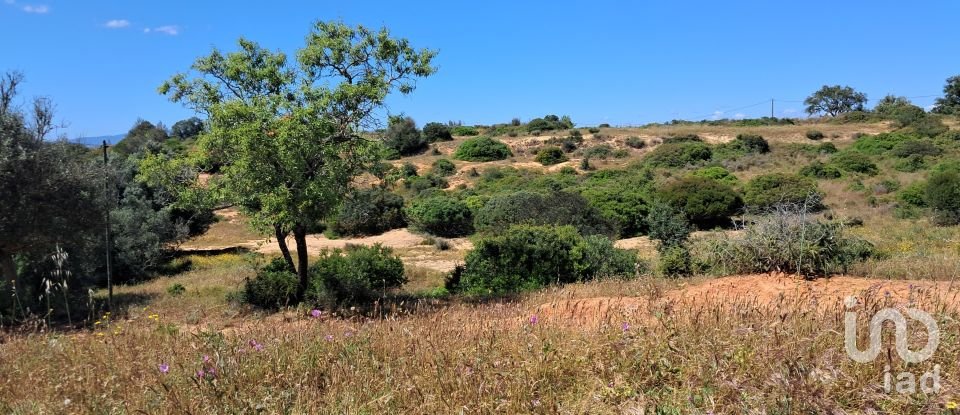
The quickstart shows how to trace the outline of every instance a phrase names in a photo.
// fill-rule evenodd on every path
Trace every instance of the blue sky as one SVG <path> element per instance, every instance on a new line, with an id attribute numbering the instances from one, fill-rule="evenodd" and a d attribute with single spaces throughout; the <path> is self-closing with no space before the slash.
<path id="1" fill-rule="evenodd" d="M 960 74 L 960 33 L 955 28 L 960 2 L 950 1 L 641 2 L 615 1 L 567 2 L 490 1 L 388 2 L 315 1 L 285 2 L 0 0 L 0 71 L 16 69 L 27 75 L 22 96 L 48 95 L 56 102 L 70 138 L 124 133 L 138 117 L 169 124 L 193 114 L 156 93 L 156 86 L 173 74 L 187 69 L 194 59 L 215 47 L 231 51 L 239 35 L 291 54 L 301 45 L 313 21 L 335 19 L 375 27 L 385 26 L 418 46 L 439 50 L 437 75 L 420 82 L 414 95 L 389 99 L 389 111 L 410 115 L 419 122 L 460 120 L 467 124 L 506 122 L 515 117 L 526 119 L 550 113 L 570 115 L 578 125 L 642 123 L 667 120 L 769 115 L 769 98 L 778 98 L 777 116 L 801 116 L 803 98 L 824 84 L 846 84 L 877 100 L 888 93 L 912 97 L 940 94 L 946 77 Z M 914 98 L 917 105 L 928 106 L 935 97 Z"/>

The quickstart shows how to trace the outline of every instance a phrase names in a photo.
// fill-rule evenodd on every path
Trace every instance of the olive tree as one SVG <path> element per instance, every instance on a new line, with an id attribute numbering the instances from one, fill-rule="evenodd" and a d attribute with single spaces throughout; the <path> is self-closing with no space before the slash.
<path id="1" fill-rule="evenodd" d="M 284 53 L 271 51 L 241 37 L 238 51 L 225 54 L 216 49 L 195 61 L 190 74 L 177 74 L 160 86 L 159 92 L 206 115 L 209 129 L 198 138 L 200 153 L 221 163 L 220 175 L 210 182 L 222 198 L 241 207 L 261 231 L 272 230 L 287 265 L 300 276 L 298 295 L 301 299 L 308 284 L 307 232 L 310 225 L 335 213 L 355 177 L 380 158 L 376 146 L 361 135 L 363 127 L 373 125 L 375 111 L 383 106 L 386 98 L 394 90 L 406 95 L 414 90 L 416 79 L 431 75 L 436 69 L 430 64 L 436 53 L 427 49 L 414 49 L 406 39 L 392 37 L 387 29 L 371 30 L 362 26 L 350 27 L 342 22 L 320 22 L 315 24 L 292 63 Z M 295 265 L 286 241 L 291 232 L 296 245 L 297 261 Z"/>
<path id="2" fill-rule="evenodd" d="M 956 115 L 960 114 L 960 75 L 948 78 L 944 87 L 944 96 L 936 99 L 934 107 L 932 111 L 941 114 L 951 114 Z"/>
<path id="3" fill-rule="evenodd" d="M 864 105 L 867 101 L 866 95 L 848 86 L 842 86 L 838 85 L 830 86 L 824 85 L 821 89 L 815 92 L 804 101 L 806 108 L 806 112 L 811 115 L 823 113 L 833 117 L 843 113 L 863 110 Z"/>

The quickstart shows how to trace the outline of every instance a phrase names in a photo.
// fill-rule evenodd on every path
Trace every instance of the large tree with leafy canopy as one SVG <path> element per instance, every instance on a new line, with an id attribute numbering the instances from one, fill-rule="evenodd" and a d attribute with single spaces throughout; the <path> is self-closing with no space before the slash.
<path id="1" fill-rule="evenodd" d="M 848 86 L 842 86 L 838 85 L 830 86 L 824 85 L 823 87 L 805 99 L 806 112 L 811 115 L 823 113 L 832 117 L 845 113 L 853 111 L 862 111 L 867 100 L 867 96 L 863 93 L 859 92 Z"/>
<path id="2" fill-rule="evenodd" d="M 342 22 L 320 22 L 315 24 L 292 63 L 283 52 L 273 52 L 241 37 L 238 51 L 224 54 L 215 49 L 192 64 L 193 74 L 177 74 L 158 88 L 161 94 L 207 115 L 209 129 L 198 138 L 199 155 L 223 167 L 211 185 L 221 197 L 240 206 L 262 231 L 271 230 L 289 267 L 299 275 L 301 299 L 308 282 L 307 233 L 310 225 L 329 217 L 342 201 L 354 178 L 379 158 L 379 150 L 360 133 L 374 122 L 375 111 L 383 106 L 386 98 L 394 90 L 406 95 L 414 90 L 416 78 L 430 76 L 436 69 L 430 64 L 436 52 L 426 49 L 414 49 L 406 39 L 392 37 L 387 29 L 371 30 L 362 26 L 350 27 Z M 285 240 L 292 233 L 296 245 L 297 259 L 295 264 Z"/>

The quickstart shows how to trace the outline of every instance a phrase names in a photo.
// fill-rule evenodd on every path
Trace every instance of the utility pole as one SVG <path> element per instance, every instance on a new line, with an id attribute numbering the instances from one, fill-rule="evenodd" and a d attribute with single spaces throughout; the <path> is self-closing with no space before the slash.
<path id="1" fill-rule="evenodd" d="M 105 218 L 105 242 L 108 295 L 108 302 L 107 307 L 109 312 L 112 312 L 113 287 L 112 282 L 112 261 L 111 254 L 112 248 L 111 244 L 110 215 L 111 201 L 112 193 L 109 188 L 110 184 L 108 166 L 108 155 L 107 151 L 108 147 L 106 140 L 103 140 L 102 146 L 104 169 L 104 192 L 106 201 Z"/>
<path id="2" fill-rule="evenodd" d="M 771 113 L 770 117 L 773 118 L 774 118 L 774 100 L 775 99 L 771 98 Z"/>

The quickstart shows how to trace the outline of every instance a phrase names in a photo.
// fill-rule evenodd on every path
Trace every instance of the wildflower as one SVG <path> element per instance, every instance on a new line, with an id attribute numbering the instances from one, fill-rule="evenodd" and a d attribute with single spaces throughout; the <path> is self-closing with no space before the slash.
<path id="1" fill-rule="evenodd" d="M 99 337 L 105 336 L 104 335 L 104 333 L 103 332 L 99 332 L 95 334 Z"/>
<path id="2" fill-rule="evenodd" d="M 325 340 L 329 342 L 334 340 L 334 336 L 329 334 L 325 336 Z"/>
<path id="3" fill-rule="evenodd" d="M 623 322 L 621 327 L 623 332 L 625 332 L 629 331 L 630 327 L 629 323 L 625 322 Z"/>
<path id="4" fill-rule="evenodd" d="M 202 358 L 202 362 L 205 363 L 210 363 L 211 359 L 209 356 L 210 355 L 204 355 Z"/>
<path id="5" fill-rule="evenodd" d="M 322 312 L 318 309 L 313 309 L 310 313 L 310 315 L 314 318 L 318 318 L 321 316 Z"/>
<path id="6" fill-rule="evenodd" d="M 201 369 L 196 372 L 196 376 L 199 378 L 204 378 L 205 374 L 205 371 L 202 369 Z"/>
<path id="7" fill-rule="evenodd" d="M 538 316 L 536 315 L 532 315 L 529 319 L 529 324 L 532 325 L 536 325 L 538 322 Z"/>
<path id="8" fill-rule="evenodd" d="M 159 371 L 164 374 L 167 374 L 169 371 L 169 365 L 165 363 L 160 363 L 158 366 Z"/>
<path id="9" fill-rule="evenodd" d="M 262 351 L 263 349 L 263 345 L 259 343 L 255 340 L 251 340 L 247 343 L 251 346 L 250 347 L 257 351 Z"/>
<path id="10" fill-rule="evenodd" d="M 951 401 L 946 404 L 946 408 L 949 409 L 957 409 L 958 407 L 958 403 L 953 401 Z"/>
<path id="11" fill-rule="evenodd" d="M 348 338 L 353 336 L 353 333 L 350 331 L 346 331 L 344 334 L 345 337 L 349 337 Z"/>

